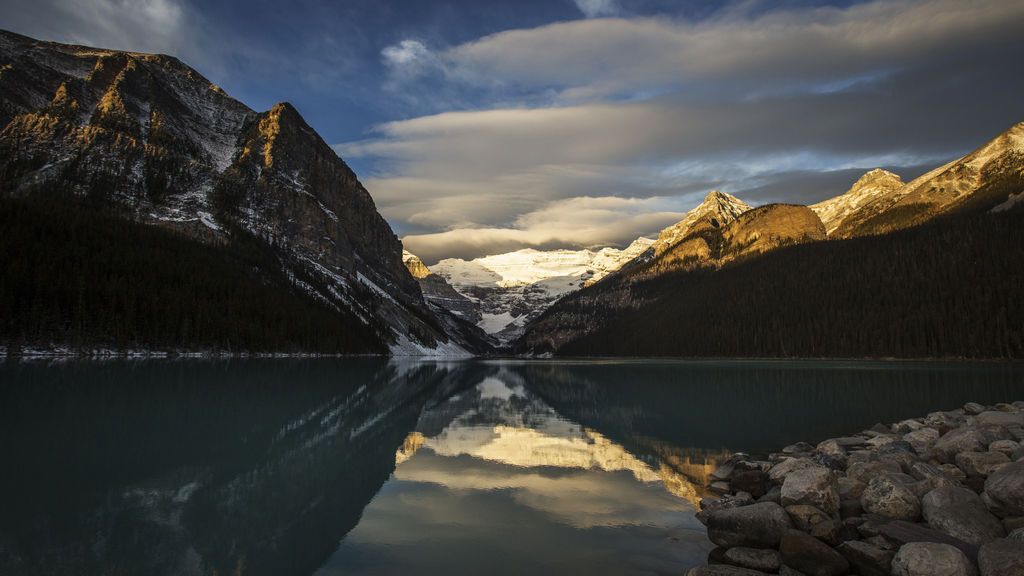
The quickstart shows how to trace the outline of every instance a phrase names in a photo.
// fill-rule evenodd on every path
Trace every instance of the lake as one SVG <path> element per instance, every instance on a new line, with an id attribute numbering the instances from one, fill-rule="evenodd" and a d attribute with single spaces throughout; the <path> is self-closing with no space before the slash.
<path id="1" fill-rule="evenodd" d="M 703 561 L 712 546 L 692 514 L 716 463 L 736 450 L 762 454 L 800 440 L 811 442 L 973 401 L 991 403 L 1024 399 L 1024 366 L 1008 364 L 806 361 L 668 361 L 634 360 L 409 362 L 368 359 L 187 360 L 24 362 L 0 364 L 0 445 L 5 463 L 0 478 L 0 574 L 221 574 L 283 575 L 418 574 L 676 574 Z"/>

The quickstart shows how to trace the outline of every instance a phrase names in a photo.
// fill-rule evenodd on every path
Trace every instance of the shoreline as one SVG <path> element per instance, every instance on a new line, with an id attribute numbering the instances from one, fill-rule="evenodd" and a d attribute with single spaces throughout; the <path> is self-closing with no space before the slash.
<path id="1" fill-rule="evenodd" d="M 710 490 L 720 496 L 701 500 L 697 518 L 706 526 L 708 537 L 717 547 L 709 553 L 708 564 L 689 569 L 688 576 L 754 576 L 772 574 L 787 576 L 888 576 L 930 576 L 1016 576 L 1024 573 L 1024 400 L 987 406 L 969 402 L 959 409 L 938 412 L 821 441 L 815 446 L 800 441 L 760 460 L 739 452 L 722 463 L 711 476 Z"/>

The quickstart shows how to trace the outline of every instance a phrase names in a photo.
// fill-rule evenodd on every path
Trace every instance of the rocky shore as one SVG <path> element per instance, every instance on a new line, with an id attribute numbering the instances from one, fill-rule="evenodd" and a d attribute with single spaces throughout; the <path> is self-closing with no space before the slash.
<path id="1" fill-rule="evenodd" d="M 722 496 L 702 500 L 698 519 L 706 525 L 709 538 L 717 547 L 709 554 L 708 565 L 690 569 L 688 576 L 754 576 L 764 574 L 799 576 L 1024 576 L 1024 401 L 991 406 L 969 403 L 962 408 L 875 427 L 849 436 L 824 440 L 815 446 L 800 442 L 762 460 L 736 453 L 713 473 L 711 489 Z"/>

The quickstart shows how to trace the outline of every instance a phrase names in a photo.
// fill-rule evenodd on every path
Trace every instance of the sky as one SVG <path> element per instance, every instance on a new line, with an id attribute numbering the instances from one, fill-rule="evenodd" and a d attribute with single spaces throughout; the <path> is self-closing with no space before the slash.
<path id="1" fill-rule="evenodd" d="M 844 192 L 864 171 L 883 166 L 909 179 L 967 152 L 1024 119 L 1024 2 L 1016 0 L 724 1 L 700 0 L 300 0 L 294 1 L 134 0 L 0 0 L 0 27 L 41 39 L 176 55 L 256 111 L 280 101 L 289 101 L 357 172 L 405 246 L 429 264 L 446 257 L 473 257 L 530 247 L 543 249 L 621 246 L 676 222 L 712 189 L 727 191 L 755 205 L 773 202 L 812 203 Z"/>

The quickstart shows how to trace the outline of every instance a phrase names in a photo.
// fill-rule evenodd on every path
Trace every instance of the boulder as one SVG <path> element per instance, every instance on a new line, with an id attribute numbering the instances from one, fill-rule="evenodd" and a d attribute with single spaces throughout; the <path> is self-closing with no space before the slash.
<path id="1" fill-rule="evenodd" d="M 858 480 L 845 476 L 839 477 L 837 483 L 841 501 L 844 500 L 854 499 L 859 500 L 867 486 L 867 484 Z"/>
<path id="2" fill-rule="evenodd" d="M 960 550 L 972 561 L 976 559 L 978 551 L 978 547 L 921 524 L 899 521 L 892 521 L 878 527 L 879 534 L 889 541 L 901 545 L 914 542 L 927 542 L 947 544 Z"/>
<path id="3" fill-rule="evenodd" d="M 922 509 L 923 515 L 929 526 L 958 539 L 977 546 L 1004 536 L 1004 532 L 1001 522 L 991 514 L 980 497 L 972 491 L 965 488 L 947 487 L 940 487 L 926 494 L 922 500 Z"/>
<path id="4" fill-rule="evenodd" d="M 724 557 L 725 562 L 740 567 L 772 573 L 777 572 L 781 564 L 781 554 L 776 550 L 741 547 L 736 547 L 730 549 L 725 552 Z"/>
<path id="5" fill-rule="evenodd" d="M 780 548 L 783 564 L 796 570 L 808 576 L 839 576 L 849 573 L 849 564 L 843 556 L 827 545 L 815 538 L 797 530 L 787 530 L 782 538 Z"/>
<path id="6" fill-rule="evenodd" d="M 861 576 L 889 576 L 894 553 L 877 547 L 871 544 L 861 541 L 851 541 L 840 544 L 836 550 L 845 558 L 857 574 Z"/>
<path id="7" fill-rule="evenodd" d="M 955 460 L 957 465 L 968 477 L 975 476 L 986 477 L 1010 461 L 1007 455 L 1001 452 L 993 451 L 988 451 L 984 452 L 963 452 L 956 455 Z"/>
<path id="8" fill-rule="evenodd" d="M 984 485 L 985 492 L 991 501 L 1001 508 L 1005 516 L 1024 516 L 1024 462 L 1016 462 L 1006 465 L 991 474 L 987 479 Z"/>
<path id="9" fill-rule="evenodd" d="M 790 517 L 780 505 L 769 502 L 764 502 L 736 508 L 716 510 L 709 515 L 707 524 L 709 539 L 717 545 L 727 548 L 737 547 L 768 548 L 777 548 L 784 532 L 792 527 Z"/>
<path id="10" fill-rule="evenodd" d="M 935 456 L 943 463 L 951 463 L 955 462 L 956 455 L 963 452 L 975 452 L 984 451 L 991 442 L 983 432 L 976 428 L 965 427 L 952 430 L 938 439 L 932 447 Z"/>
<path id="11" fill-rule="evenodd" d="M 784 481 L 785 477 L 794 472 L 801 469 L 812 468 L 820 468 L 821 466 L 808 458 L 788 458 L 772 467 L 769 471 L 769 480 L 774 483 L 780 484 Z"/>
<path id="12" fill-rule="evenodd" d="M 1020 448 L 1020 443 L 1013 440 L 996 440 L 989 445 L 988 450 L 991 452 L 1001 452 L 1009 458 Z"/>
<path id="13" fill-rule="evenodd" d="M 1024 576 L 1024 541 L 1005 539 L 1001 539 L 989 543 L 981 547 L 978 557 L 979 568 L 982 576 Z"/>
<path id="14" fill-rule="evenodd" d="M 938 430 L 931 428 L 923 427 L 903 435 L 902 439 L 910 444 L 919 453 L 923 452 L 930 449 L 940 437 Z"/>
<path id="15" fill-rule="evenodd" d="M 963 407 L 965 413 L 969 415 L 977 415 L 987 410 L 985 406 L 978 403 L 968 402 Z"/>
<path id="16" fill-rule="evenodd" d="M 717 510 L 723 509 L 736 508 L 750 505 L 754 503 L 753 499 L 747 494 L 740 494 L 736 495 L 728 495 L 717 498 L 702 498 L 699 502 L 700 511 L 695 516 L 701 523 L 707 525 L 707 520 L 711 513 Z"/>
<path id="17" fill-rule="evenodd" d="M 851 463 L 846 471 L 847 477 L 867 484 L 874 478 L 886 472 L 898 473 L 902 472 L 901 466 L 895 462 L 873 461 L 868 462 L 859 462 Z"/>
<path id="18" fill-rule="evenodd" d="M 808 533 L 814 525 L 831 518 L 832 517 L 819 509 L 813 506 L 802 504 L 785 506 L 786 511 L 789 515 L 795 528 Z"/>
<path id="19" fill-rule="evenodd" d="M 992 411 L 986 411 L 976 416 L 976 424 L 979 426 L 1000 426 L 1008 428 L 1018 426 L 1024 426 L 1024 413 L 1016 412 Z"/>
<path id="20" fill-rule="evenodd" d="M 1024 528 L 1017 528 L 1008 534 L 1007 537 L 1008 540 L 1016 541 L 1024 543 Z"/>
<path id="21" fill-rule="evenodd" d="M 887 518 L 910 521 L 915 521 L 921 516 L 921 504 L 918 498 L 906 484 L 884 474 L 872 480 L 861 497 L 861 503 L 865 512 L 878 515 Z"/>
<path id="22" fill-rule="evenodd" d="M 892 576 L 974 576 L 978 573 L 966 556 L 956 548 L 945 544 L 935 543 L 918 542 L 903 545 L 893 558 L 891 572 Z"/>
<path id="23" fill-rule="evenodd" d="M 820 540 L 833 547 L 835 547 L 846 541 L 859 539 L 859 533 L 854 529 L 849 527 L 839 520 L 829 519 L 812 525 L 808 533 L 812 536 Z"/>
<path id="24" fill-rule="evenodd" d="M 834 472 L 823 468 L 804 468 L 790 473 L 783 482 L 781 497 L 783 506 L 788 506 L 796 504 L 806 504 L 816 507 L 830 515 L 837 515 L 839 506 L 839 498 L 837 478 Z"/>

